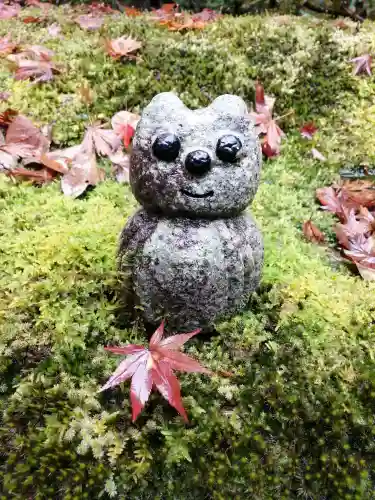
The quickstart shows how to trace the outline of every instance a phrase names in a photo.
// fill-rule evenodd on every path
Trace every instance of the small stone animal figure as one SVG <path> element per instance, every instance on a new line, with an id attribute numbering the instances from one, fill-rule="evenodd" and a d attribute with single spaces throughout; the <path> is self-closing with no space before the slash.
<path id="1" fill-rule="evenodd" d="M 170 326 L 182 330 L 209 326 L 215 321 L 235 312 L 246 304 L 249 294 L 258 287 L 263 260 L 263 245 L 261 235 L 251 216 L 243 211 L 253 199 L 258 187 L 261 162 L 260 146 L 243 99 L 232 95 L 222 95 L 206 108 L 190 111 L 174 93 L 161 93 L 154 98 L 144 111 L 135 133 L 130 168 L 130 182 L 133 193 L 143 207 L 128 221 L 121 235 L 119 253 L 120 268 L 125 269 L 126 255 L 133 255 L 130 266 L 135 297 L 147 323 L 158 324 L 164 317 Z"/>

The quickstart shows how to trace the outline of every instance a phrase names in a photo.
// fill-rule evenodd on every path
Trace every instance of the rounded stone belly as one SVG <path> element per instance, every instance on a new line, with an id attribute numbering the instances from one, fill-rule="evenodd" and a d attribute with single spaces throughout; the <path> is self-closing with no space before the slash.
<path id="1" fill-rule="evenodd" d="M 168 221 L 161 221 L 150 238 L 146 242 L 137 259 L 134 280 L 135 290 L 148 321 L 157 321 L 163 317 L 168 317 L 174 322 L 199 326 L 212 320 L 237 304 L 243 298 L 245 266 L 243 252 L 236 243 L 236 237 L 227 228 L 224 222 L 208 222 L 204 225 L 174 224 Z"/>

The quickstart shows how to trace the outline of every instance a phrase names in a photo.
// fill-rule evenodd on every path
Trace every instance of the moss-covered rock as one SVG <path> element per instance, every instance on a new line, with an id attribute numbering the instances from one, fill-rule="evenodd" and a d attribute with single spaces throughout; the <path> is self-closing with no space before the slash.
<path id="1" fill-rule="evenodd" d="M 331 217 L 315 209 L 314 188 L 332 180 L 341 161 L 374 159 L 373 104 L 375 92 L 372 78 L 354 78 L 347 59 L 372 49 L 375 39 L 370 22 L 357 33 L 336 30 L 329 22 L 287 17 L 226 18 L 198 33 L 170 33 L 146 19 L 108 18 L 101 32 L 86 33 L 66 21 L 67 6 L 48 14 L 63 25 L 64 40 L 48 39 L 45 27 L 32 29 L 18 21 L 0 22 L 0 37 L 10 31 L 12 38 L 49 46 L 66 69 L 52 83 L 38 86 L 15 81 L 5 64 L 0 70 L 1 89 L 13 92 L 10 103 L 41 123 L 55 122 L 54 140 L 61 145 L 80 141 L 88 116 L 108 118 L 123 107 L 139 110 L 157 91 L 176 89 L 190 106 L 203 105 L 222 92 L 235 92 L 252 102 L 254 80 L 260 77 L 268 92 L 277 96 L 276 113 L 280 115 L 293 111 L 280 122 L 288 134 L 280 157 L 265 164 L 260 189 L 252 208 L 265 236 L 265 266 L 262 286 L 245 312 L 217 326 L 218 336 L 196 338 L 187 344 L 186 351 L 214 371 L 233 371 L 232 378 L 181 375 L 182 394 L 191 422 L 187 427 L 158 394 L 154 394 L 136 424 L 132 425 L 128 385 L 99 395 L 97 391 L 119 361 L 103 351 L 104 344 L 147 342 L 142 324 L 124 325 L 118 309 L 118 278 L 115 260 L 118 233 L 136 204 L 129 189 L 108 180 L 79 200 L 64 198 L 56 184 L 38 189 L 0 177 L 0 412 L 0 484 L 1 498 L 71 499 L 117 498 L 162 499 L 231 498 L 277 499 L 306 498 L 374 499 L 375 374 L 374 286 L 353 275 L 329 251 L 304 241 L 300 224 L 311 216 L 333 242 Z M 100 37 L 130 34 L 145 43 L 139 63 L 117 63 L 104 55 Z M 298 125 L 312 118 L 320 127 L 312 142 L 299 138 Z M 78 98 L 77 88 L 87 81 L 97 95 L 88 111 Z M 328 157 L 327 164 L 314 161 L 309 153 L 313 145 Z"/>

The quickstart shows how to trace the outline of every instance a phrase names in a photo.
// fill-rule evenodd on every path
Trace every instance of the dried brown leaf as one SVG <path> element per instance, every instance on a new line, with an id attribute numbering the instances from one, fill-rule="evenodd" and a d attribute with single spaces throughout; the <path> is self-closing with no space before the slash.
<path id="1" fill-rule="evenodd" d="M 32 149 L 34 155 L 40 155 L 49 149 L 49 141 L 33 123 L 26 117 L 22 115 L 17 115 L 12 121 L 8 128 L 6 135 L 6 145 L 14 148 L 14 152 L 19 151 L 19 156 L 24 156 L 24 148 L 28 149 Z"/>
<path id="2" fill-rule="evenodd" d="M 319 244 L 325 241 L 325 236 L 311 220 L 310 220 L 303 222 L 303 232 L 305 237 L 311 242 Z"/>
<path id="3" fill-rule="evenodd" d="M 89 185 L 94 186 L 104 180 L 105 175 L 104 171 L 98 168 L 94 154 L 80 153 L 74 159 L 70 171 L 62 177 L 61 184 L 62 190 L 64 194 L 73 198 L 77 198 L 79 196 L 86 190 Z"/>
<path id="4" fill-rule="evenodd" d="M 78 16 L 75 20 L 78 25 L 83 29 L 90 31 L 93 31 L 99 29 L 102 25 L 104 21 L 104 17 L 103 16 L 95 15 L 80 15 L 82 16 Z"/>
<path id="5" fill-rule="evenodd" d="M 96 153 L 102 156 L 109 156 L 114 153 L 119 149 L 121 142 L 120 137 L 112 130 L 104 129 L 102 125 L 98 124 L 88 127 L 82 143 L 82 148 L 83 152 L 90 154 L 90 155 Z"/>
<path id="6" fill-rule="evenodd" d="M 116 39 L 109 40 L 105 40 L 106 49 L 109 55 L 114 58 L 120 58 L 122 57 L 130 59 L 136 59 L 136 54 L 142 46 L 142 43 L 130 37 L 123 36 Z"/>

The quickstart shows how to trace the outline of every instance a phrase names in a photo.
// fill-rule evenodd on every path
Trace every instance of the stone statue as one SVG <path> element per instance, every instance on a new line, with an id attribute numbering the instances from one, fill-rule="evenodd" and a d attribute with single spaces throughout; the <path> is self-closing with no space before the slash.
<path id="1" fill-rule="evenodd" d="M 120 269 L 126 269 L 126 257 L 131 255 L 130 273 L 132 277 L 133 293 L 147 323 L 158 324 L 164 317 L 172 328 L 183 330 L 209 326 L 215 321 L 235 312 L 246 304 L 249 294 L 258 287 L 263 260 L 263 246 L 261 234 L 250 215 L 243 211 L 253 199 L 258 187 L 261 162 L 261 149 L 244 101 L 237 96 L 225 95 L 219 97 L 207 108 L 190 111 L 174 93 L 162 93 L 154 97 L 145 109 L 136 130 L 131 158 L 130 182 L 133 193 L 143 207 L 131 217 L 121 234 L 119 253 Z"/>

